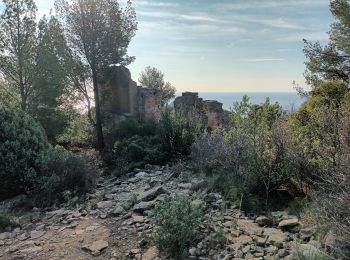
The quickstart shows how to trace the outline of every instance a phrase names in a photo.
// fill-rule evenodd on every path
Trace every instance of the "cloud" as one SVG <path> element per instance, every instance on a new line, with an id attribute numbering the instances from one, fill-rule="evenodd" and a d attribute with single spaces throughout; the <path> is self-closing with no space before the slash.
<path id="1" fill-rule="evenodd" d="M 179 3 L 173 2 L 174 3 L 162 2 L 157 2 L 147 1 L 138 0 L 134 1 L 134 3 L 136 6 L 156 7 L 178 7 L 179 5 Z"/>
<path id="2" fill-rule="evenodd" d="M 240 59 L 240 61 L 251 63 L 268 62 L 283 61 L 286 59 L 280 58 L 243 58 L 245 59 Z"/>
<path id="3" fill-rule="evenodd" d="M 325 5 L 325 6 L 329 4 L 329 0 L 274 0 L 256 0 L 254 1 L 234 3 L 227 3 L 219 4 L 219 7 L 223 9 L 236 10 L 262 9 L 278 8 L 289 7 L 313 6 L 320 6 Z"/>

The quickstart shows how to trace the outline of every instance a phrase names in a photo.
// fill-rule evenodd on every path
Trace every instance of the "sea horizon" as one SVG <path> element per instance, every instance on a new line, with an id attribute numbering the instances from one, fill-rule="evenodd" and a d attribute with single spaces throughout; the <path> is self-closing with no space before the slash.
<path id="1" fill-rule="evenodd" d="M 198 91 L 198 96 L 204 100 L 215 100 L 223 104 L 223 108 L 226 110 L 230 110 L 235 102 L 238 102 L 242 100 L 243 96 L 247 95 L 249 97 L 251 104 L 260 104 L 266 101 L 267 98 L 269 98 L 271 103 L 278 102 L 282 106 L 283 110 L 294 111 L 299 108 L 305 102 L 305 98 L 300 96 L 296 91 L 294 92 L 202 92 Z M 176 92 L 176 97 L 181 96 L 185 91 L 181 92 Z"/>

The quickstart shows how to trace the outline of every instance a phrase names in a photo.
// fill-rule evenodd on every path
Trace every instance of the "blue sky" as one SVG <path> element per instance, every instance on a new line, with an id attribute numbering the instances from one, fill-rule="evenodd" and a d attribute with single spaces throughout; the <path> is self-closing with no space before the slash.
<path id="1" fill-rule="evenodd" d="M 140 72 L 148 65 L 155 66 L 165 73 L 167 81 L 171 82 L 179 91 L 220 92 L 256 92 L 293 91 L 292 81 L 296 80 L 299 84 L 304 85 L 303 72 L 305 68 L 302 50 L 303 46 L 302 39 L 326 43 L 328 38 L 327 33 L 333 20 L 329 10 L 329 0 L 170 0 L 134 0 L 139 26 L 137 34 L 130 45 L 129 54 L 137 57 L 136 61 L 129 67 L 135 81 L 139 76 Z M 53 6 L 53 0 L 36 0 L 41 15 Z"/>

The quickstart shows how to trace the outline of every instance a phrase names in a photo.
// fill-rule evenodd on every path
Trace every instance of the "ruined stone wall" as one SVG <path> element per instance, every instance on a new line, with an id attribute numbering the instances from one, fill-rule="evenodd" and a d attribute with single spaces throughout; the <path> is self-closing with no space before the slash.
<path id="1" fill-rule="evenodd" d="M 153 89 L 143 88 L 140 87 L 139 92 L 139 115 L 141 119 L 159 121 L 161 116 L 161 93 L 157 90 Z"/>
<path id="2" fill-rule="evenodd" d="M 136 82 L 132 80 L 130 71 L 126 67 L 120 66 L 114 66 L 116 67 L 111 67 L 107 73 L 107 78 L 101 89 L 102 89 L 101 98 L 103 110 L 104 111 L 112 115 L 113 121 L 119 121 L 129 117 L 133 117 L 138 119 L 159 120 L 161 112 L 161 94 L 159 90 L 149 89 L 138 86 Z"/>
<path id="3" fill-rule="evenodd" d="M 223 122 L 223 116 L 224 112 L 223 108 L 223 104 L 217 101 L 204 101 L 203 104 L 206 115 L 208 119 L 208 126 L 212 128 L 217 128 L 222 126 Z"/>
<path id="4" fill-rule="evenodd" d="M 223 104 L 217 101 L 205 101 L 197 95 L 199 93 L 191 92 L 183 92 L 182 96 L 175 98 L 174 105 L 175 111 L 179 111 L 181 110 L 188 115 L 194 111 L 200 115 L 205 123 L 206 123 L 208 127 L 213 128 L 223 127 L 223 117 L 224 115 Z"/>

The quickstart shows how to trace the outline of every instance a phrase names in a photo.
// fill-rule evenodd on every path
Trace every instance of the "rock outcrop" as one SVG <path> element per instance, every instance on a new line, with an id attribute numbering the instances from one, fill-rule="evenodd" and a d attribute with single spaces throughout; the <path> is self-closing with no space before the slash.
<path id="1" fill-rule="evenodd" d="M 175 111 L 179 112 L 182 111 L 185 115 L 192 116 L 194 112 L 195 114 L 200 116 L 205 124 L 209 127 L 215 129 L 213 128 L 218 128 L 223 126 L 225 121 L 224 119 L 225 115 L 223 108 L 223 104 L 217 101 L 213 100 L 204 100 L 198 96 L 198 93 L 192 92 L 184 92 L 181 96 L 176 98 L 174 102 Z"/>

